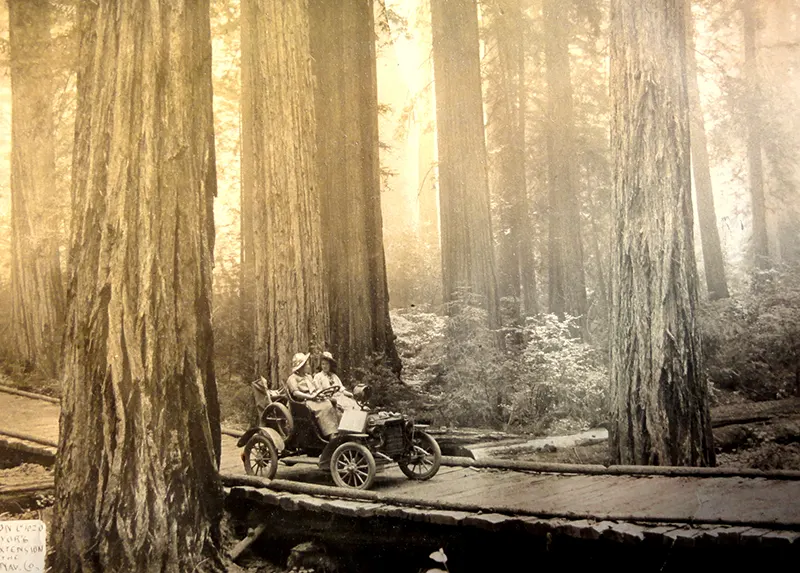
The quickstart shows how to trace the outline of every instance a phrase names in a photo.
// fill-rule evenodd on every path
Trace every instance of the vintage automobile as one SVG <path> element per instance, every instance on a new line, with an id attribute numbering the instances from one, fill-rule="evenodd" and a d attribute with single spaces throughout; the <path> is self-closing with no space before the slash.
<path id="1" fill-rule="evenodd" d="M 321 471 L 330 471 L 336 486 L 365 490 L 372 486 L 377 471 L 396 462 L 407 478 L 414 480 L 426 480 L 435 476 L 441 466 L 441 450 L 434 438 L 424 431 L 427 425 L 416 424 L 406 415 L 385 411 L 373 411 L 364 403 L 369 399 L 370 389 L 365 384 L 354 388 L 353 395 L 358 407 L 344 411 L 336 434 L 328 441 L 321 436 L 313 414 L 302 401 L 294 400 L 285 386 L 278 390 L 268 390 L 265 379 L 261 378 L 252 384 L 261 413 L 259 425 L 251 428 L 240 437 L 237 447 L 244 447 L 242 457 L 246 474 L 274 479 L 280 462 L 288 466 L 298 463 L 314 463 Z M 337 392 L 337 388 L 330 388 L 319 394 L 319 398 L 330 398 Z"/>

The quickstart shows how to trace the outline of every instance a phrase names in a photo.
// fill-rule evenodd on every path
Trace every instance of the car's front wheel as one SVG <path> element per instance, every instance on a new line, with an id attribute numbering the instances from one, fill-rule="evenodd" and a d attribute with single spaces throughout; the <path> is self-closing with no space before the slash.
<path id="1" fill-rule="evenodd" d="M 422 431 L 415 431 L 412 443 L 412 450 L 408 456 L 397 463 L 402 471 L 409 479 L 418 480 L 426 480 L 432 478 L 438 471 L 441 465 L 442 454 L 438 443 L 429 435 Z"/>
<path id="2" fill-rule="evenodd" d="M 331 458 L 330 467 L 333 479 L 337 486 L 365 490 L 369 489 L 373 483 L 376 473 L 376 464 L 373 456 L 369 449 L 363 445 L 355 442 L 345 442 L 335 449 Z"/>

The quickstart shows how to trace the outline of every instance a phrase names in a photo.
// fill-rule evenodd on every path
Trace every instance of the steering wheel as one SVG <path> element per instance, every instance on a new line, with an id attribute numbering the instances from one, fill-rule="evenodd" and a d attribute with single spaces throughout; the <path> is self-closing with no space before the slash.
<path id="1" fill-rule="evenodd" d="M 329 398 L 336 394 L 339 390 L 339 388 L 335 386 L 324 389 L 317 394 L 314 399 L 319 400 Z"/>

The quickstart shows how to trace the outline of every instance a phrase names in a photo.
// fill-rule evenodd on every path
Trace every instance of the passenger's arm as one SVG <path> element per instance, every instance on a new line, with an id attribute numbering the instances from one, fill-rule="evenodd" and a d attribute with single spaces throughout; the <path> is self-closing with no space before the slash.
<path id="1" fill-rule="evenodd" d="M 295 398 L 303 400 L 312 399 L 314 398 L 316 394 L 310 394 L 299 390 L 295 390 L 292 394 Z"/>
<path id="2" fill-rule="evenodd" d="M 310 393 L 302 391 L 299 384 L 291 378 L 287 382 L 287 386 L 290 393 L 292 397 L 299 400 L 303 400 L 310 399 L 313 397 Z"/>

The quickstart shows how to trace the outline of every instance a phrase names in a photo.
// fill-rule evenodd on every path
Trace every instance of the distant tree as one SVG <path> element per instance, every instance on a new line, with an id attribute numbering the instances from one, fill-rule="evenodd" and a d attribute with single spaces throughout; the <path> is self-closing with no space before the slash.
<path id="1" fill-rule="evenodd" d="M 797 177 L 800 152 L 800 104 L 798 76 L 796 72 L 798 60 L 800 31 L 793 23 L 800 15 L 800 4 L 792 0 L 774 0 L 764 4 L 764 29 L 759 47 L 760 61 L 760 80 L 764 93 L 764 132 L 771 135 L 762 142 L 768 170 L 766 190 L 768 235 L 770 241 L 769 252 L 775 261 L 790 264 L 800 262 L 800 182 Z"/>
<path id="2" fill-rule="evenodd" d="M 565 313 L 578 317 L 583 331 L 586 327 L 587 300 L 583 262 L 583 250 L 581 230 L 581 204 L 575 177 L 575 157 L 574 124 L 569 49 L 569 4 L 555 0 L 543 0 L 543 10 L 545 33 L 545 53 L 548 89 L 548 126 L 549 231 L 548 246 L 549 311 L 563 319 Z"/>
<path id="3" fill-rule="evenodd" d="M 220 423 L 213 362 L 214 340 L 211 327 L 211 281 L 214 240 L 213 202 L 216 190 L 208 0 L 173 0 L 148 3 L 149 12 L 133 0 L 115 2 L 82 2 L 77 6 L 81 36 L 72 195 L 73 222 L 69 263 L 68 314 L 58 456 L 55 469 L 56 501 L 52 531 L 54 552 L 51 569 L 60 572 L 109 571 L 222 571 L 220 528 L 223 492 L 218 475 L 220 451 Z"/>
<path id="4" fill-rule="evenodd" d="M 259 96 L 254 90 L 254 80 L 252 76 L 252 66 L 246 59 L 254 50 L 253 26 L 245 17 L 243 2 L 240 6 L 240 48 L 242 56 L 240 71 L 241 77 L 240 110 L 241 125 L 240 130 L 241 143 L 240 164 L 240 265 L 239 272 L 240 294 L 240 310 L 241 315 L 239 339 L 247 345 L 247 353 L 243 361 L 243 366 L 248 365 L 249 369 L 242 368 L 247 374 L 255 378 L 264 372 L 258 372 L 257 359 L 258 353 L 255 341 L 255 300 L 256 292 L 255 269 L 256 265 L 255 246 L 255 231 L 253 221 L 255 182 L 255 158 L 253 138 L 256 132 L 246 121 L 253 121 L 256 100 Z"/>
<path id="5" fill-rule="evenodd" d="M 252 257 L 253 309 L 256 375 L 263 375 L 273 387 L 290 376 L 293 353 L 323 351 L 329 339 L 328 305 L 326 284 L 328 277 L 322 254 L 320 207 L 314 153 L 316 132 L 308 4 L 306 0 L 262 3 L 256 0 L 242 0 L 242 138 L 243 198 L 251 212 L 253 244 L 250 249 L 245 242 L 245 257 Z"/>
<path id="6" fill-rule="evenodd" d="M 338 3 L 317 0 L 310 3 L 310 37 L 314 76 L 314 98 L 317 122 L 316 135 L 316 153 L 317 189 L 320 196 L 322 252 L 326 271 L 322 278 L 328 290 L 328 313 L 330 324 L 330 344 L 343 372 L 369 365 L 376 354 L 399 375 L 401 363 L 394 344 L 394 336 L 389 315 L 389 299 L 383 241 L 379 153 L 377 80 L 373 2 L 365 0 L 348 0 Z"/>
<path id="7" fill-rule="evenodd" d="M 612 207 L 615 215 L 611 280 L 611 405 L 610 452 L 614 464 L 714 466 L 715 462 L 709 411 L 707 385 L 704 379 L 699 336 L 696 324 L 697 292 L 691 195 L 689 116 L 685 61 L 685 21 L 683 0 L 661 0 L 657 7 L 634 0 L 612 0 L 611 8 L 610 86 L 613 105 L 611 140 L 615 168 Z"/>
<path id="8" fill-rule="evenodd" d="M 493 186 L 495 199 L 499 203 L 498 258 L 498 288 L 501 297 L 511 297 L 515 302 L 513 311 L 516 316 L 537 314 L 536 278 L 530 236 L 532 232 L 529 214 L 530 209 L 527 192 L 525 127 L 527 96 L 525 70 L 525 50 L 528 22 L 522 10 L 522 0 L 495 0 L 484 5 L 489 22 L 487 44 L 493 55 L 490 61 L 488 96 L 489 120 L 487 128 L 489 143 L 495 151 Z"/>
<path id="9" fill-rule="evenodd" d="M 414 110 L 414 120 L 420 123 L 418 166 L 418 209 L 420 225 L 420 237 L 426 249 L 433 251 L 439 251 L 439 205 L 436 172 L 436 129 L 433 109 L 435 104 L 434 93 L 434 75 L 432 53 L 423 60 L 420 76 L 422 84 L 416 96 L 417 100 Z M 423 28 L 430 35 L 430 0 L 423 0 L 419 2 L 416 16 L 413 21 L 414 28 L 419 34 Z M 427 34 L 425 46 L 429 46 L 431 39 Z"/>
<path id="10" fill-rule="evenodd" d="M 430 0 L 433 44 L 439 174 L 439 187 L 442 257 L 443 300 L 451 303 L 457 290 L 465 289 L 481 301 L 488 314 L 489 327 L 499 328 L 500 320 L 490 209 L 480 70 L 477 4 L 475 0 Z"/>
<path id="11" fill-rule="evenodd" d="M 756 267 L 762 269 L 767 267 L 770 263 L 767 228 L 762 151 L 762 128 L 761 91 L 758 71 L 756 37 L 758 3 L 747 0 L 741 0 L 740 4 L 743 19 L 744 67 L 747 97 L 745 105 L 746 113 L 747 154 L 752 216 L 752 250 Z"/>
<path id="12" fill-rule="evenodd" d="M 59 253 L 60 210 L 56 209 L 55 135 L 52 106 L 55 92 L 52 80 L 53 72 L 50 55 L 52 15 L 50 2 L 46 0 L 9 0 L 11 84 L 12 90 L 11 170 L 12 284 L 12 314 L 16 353 L 22 361 L 50 376 L 56 377 L 60 366 L 61 346 L 65 315 L 65 299 Z"/>
<path id="13" fill-rule="evenodd" d="M 700 101 L 694 38 L 695 28 L 692 12 L 692 0 L 685 0 L 686 31 L 686 58 L 689 100 L 691 117 L 691 138 L 692 162 L 699 219 L 706 282 L 710 300 L 715 300 L 729 296 L 716 216 L 704 119 Z"/>

